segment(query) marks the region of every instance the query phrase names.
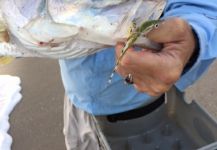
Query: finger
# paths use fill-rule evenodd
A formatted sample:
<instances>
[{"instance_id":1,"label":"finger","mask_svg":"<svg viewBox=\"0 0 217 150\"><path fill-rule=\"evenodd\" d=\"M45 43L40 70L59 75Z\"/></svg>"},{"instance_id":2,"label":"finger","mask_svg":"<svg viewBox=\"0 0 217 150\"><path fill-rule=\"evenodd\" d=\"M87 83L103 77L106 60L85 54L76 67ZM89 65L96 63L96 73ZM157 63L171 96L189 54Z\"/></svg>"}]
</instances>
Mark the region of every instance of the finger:
<instances>
[{"instance_id":1,"label":"finger","mask_svg":"<svg viewBox=\"0 0 217 150\"><path fill-rule=\"evenodd\" d=\"M141 86L137 84L135 84L133 85L136 90L141 93L149 93L150 90L149 89L147 86Z\"/></svg>"},{"instance_id":2,"label":"finger","mask_svg":"<svg viewBox=\"0 0 217 150\"><path fill-rule=\"evenodd\" d=\"M134 84L134 87L138 92L145 93L151 96L156 97L154 96L159 96L163 93L157 93L154 91L148 86L144 86L144 83L143 86L136 84Z\"/></svg>"},{"instance_id":3,"label":"finger","mask_svg":"<svg viewBox=\"0 0 217 150\"><path fill-rule=\"evenodd\" d=\"M153 97L162 95L164 92L156 92L149 88L149 89L142 87L142 88L137 85L134 84L134 88L139 92L149 94L147 95L153 96Z\"/></svg>"},{"instance_id":4,"label":"finger","mask_svg":"<svg viewBox=\"0 0 217 150\"><path fill-rule=\"evenodd\" d=\"M151 68L153 69L153 67L159 66L159 61L161 61L160 57L161 57L159 53L154 53L150 50L144 49L145 50L137 51L129 51L126 55L122 60L121 64L125 67L128 66L129 69L133 69L134 68L136 72L138 67L139 66L143 68L142 71L145 71L145 69L149 69L147 71Z\"/></svg>"},{"instance_id":5,"label":"finger","mask_svg":"<svg viewBox=\"0 0 217 150\"><path fill-rule=\"evenodd\" d=\"M120 42L118 43L117 43L115 47L116 53L116 58L120 57L121 54L124 47L124 43ZM134 50L132 47L127 50L127 51L131 51ZM125 53L125 55L126 55L126 54Z\"/></svg>"},{"instance_id":6,"label":"finger","mask_svg":"<svg viewBox=\"0 0 217 150\"><path fill-rule=\"evenodd\" d=\"M130 72L125 68L120 66L120 65L116 68L115 72L116 70L116 74L117 73L124 78L125 78L128 72Z\"/></svg>"},{"instance_id":7,"label":"finger","mask_svg":"<svg viewBox=\"0 0 217 150\"><path fill-rule=\"evenodd\" d=\"M147 92L152 91L150 84L151 86L150 78L148 76L144 76L143 74L143 77L137 76L139 75L134 73L133 76L134 87L140 92Z\"/></svg>"},{"instance_id":8,"label":"finger","mask_svg":"<svg viewBox=\"0 0 217 150\"><path fill-rule=\"evenodd\" d=\"M156 83L155 85L151 85L151 87L150 87L153 93L157 96L162 94L168 91L170 86L166 86L163 84L159 84L157 85Z\"/></svg>"}]
</instances>

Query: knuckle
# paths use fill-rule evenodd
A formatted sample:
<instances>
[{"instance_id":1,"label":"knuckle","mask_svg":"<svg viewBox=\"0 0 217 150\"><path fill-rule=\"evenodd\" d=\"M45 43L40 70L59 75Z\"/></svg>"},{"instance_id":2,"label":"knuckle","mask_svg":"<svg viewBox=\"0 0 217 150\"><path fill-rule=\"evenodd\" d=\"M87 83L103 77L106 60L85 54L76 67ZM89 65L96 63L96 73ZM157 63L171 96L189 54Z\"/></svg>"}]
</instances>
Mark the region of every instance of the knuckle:
<instances>
[{"instance_id":1,"label":"knuckle","mask_svg":"<svg viewBox=\"0 0 217 150\"><path fill-rule=\"evenodd\" d=\"M169 90L169 86L165 84L161 84L163 85L158 86L155 91L157 95L158 94L159 95L168 91Z\"/></svg>"},{"instance_id":2,"label":"knuckle","mask_svg":"<svg viewBox=\"0 0 217 150\"><path fill-rule=\"evenodd\" d=\"M148 93L148 92L147 88L139 86L139 85L134 84L135 89L139 92L142 93Z\"/></svg>"},{"instance_id":3,"label":"knuckle","mask_svg":"<svg viewBox=\"0 0 217 150\"><path fill-rule=\"evenodd\" d=\"M159 88L152 89L152 93L151 91L152 95L153 96L158 96L165 92L164 89L160 88Z\"/></svg>"},{"instance_id":4,"label":"knuckle","mask_svg":"<svg viewBox=\"0 0 217 150\"><path fill-rule=\"evenodd\" d=\"M175 19L174 17L174 23L177 30L177 34L180 36L184 36L185 35L188 28L188 25L186 21L180 18L176 17Z\"/></svg>"},{"instance_id":5,"label":"knuckle","mask_svg":"<svg viewBox=\"0 0 217 150\"><path fill-rule=\"evenodd\" d=\"M154 97L157 96L161 95L161 94L165 92L163 91L151 88L148 88L140 86L134 85L136 90L141 93L145 93L149 95Z\"/></svg>"},{"instance_id":6,"label":"knuckle","mask_svg":"<svg viewBox=\"0 0 217 150\"><path fill-rule=\"evenodd\" d=\"M142 89L137 89L139 93L145 93L148 92Z\"/></svg>"},{"instance_id":7,"label":"knuckle","mask_svg":"<svg viewBox=\"0 0 217 150\"><path fill-rule=\"evenodd\" d=\"M141 93L147 92L143 89L138 87L137 87L136 90Z\"/></svg>"},{"instance_id":8,"label":"knuckle","mask_svg":"<svg viewBox=\"0 0 217 150\"><path fill-rule=\"evenodd\" d=\"M166 85L170 85L173 84L180 78L180 74L181 74L179 70L178 69L174 69L176 70L172 71L168 74L164 76L162 80L164 84L165 83Z\"/></svg>"},{"instance_id":9,"label":"knuckle","mask_svg":"<svg viewBox=\"0 0 217 150\"><path fill-rule=\"evenodd\" d=\"M172 85L168 86L170 85L165 85L160 94L167 92L168 92L171 86Z\"/></svg>"},{"instance_id":10,"label":"knuckle","mask_svg":"<svg viewBox=\"0 0 217 150\"><path fill-rule=\"evenodd\" d=\"M171 86L165 85L164 90L163 88L164 93L169 91L169 90Z\"/></svg>"},{"instance_id":11,"label":"knuckle","mask_svg":"<svg viewBox=\"0 0 217 150\"><path fill-rule=\"evenodd\" d=\"M153 97L155 97L161 95L161 93L151 92L150 92L147 94Z\"/></svg>"}]
</instances>

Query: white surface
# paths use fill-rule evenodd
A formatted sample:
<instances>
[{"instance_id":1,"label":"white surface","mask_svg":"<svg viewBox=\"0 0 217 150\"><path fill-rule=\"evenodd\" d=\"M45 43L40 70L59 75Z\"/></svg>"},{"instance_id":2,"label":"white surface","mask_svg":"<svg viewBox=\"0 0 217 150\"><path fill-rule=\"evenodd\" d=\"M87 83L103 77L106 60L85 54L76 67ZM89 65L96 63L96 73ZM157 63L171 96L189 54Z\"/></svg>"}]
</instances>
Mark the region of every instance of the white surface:
<instances>
[{"instance_id":1,"label":"white surface","mask_svg":"<svg viewBox=\"0 0 217 150\"><path fill-rule=\"evenodd\" d=\"M20 101L22 97L20 93L21 89L20 84L20 78L8 75L0 75L0 150L10 150L11 148L12 140L11 136L7 133L9 129L10 126L9 121L9 116L11 112L19 101Z\"/></svg>"}]
</instances>

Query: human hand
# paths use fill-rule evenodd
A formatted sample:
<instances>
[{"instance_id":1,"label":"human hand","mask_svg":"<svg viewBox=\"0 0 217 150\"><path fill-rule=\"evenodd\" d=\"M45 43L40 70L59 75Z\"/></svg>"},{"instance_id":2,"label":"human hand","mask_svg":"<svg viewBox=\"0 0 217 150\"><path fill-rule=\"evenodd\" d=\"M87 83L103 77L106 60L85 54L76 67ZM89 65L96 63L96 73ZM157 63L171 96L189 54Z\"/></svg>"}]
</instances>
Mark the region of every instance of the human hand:
<instances>
[{"instance_id":1,"label":"human hand","mask_svg":"<svg viewBox=\"0 0 217 150\"><path fill-rule=\"evenodd\" d=\"M133 47L129 49L123 58L116 71L118 73L124 78L129 74L132 74L133 78L134 86L139 92L144 92L152 96L158 96L164 93L169 90L172 85L178 80L181 75L186 64L189 60L194 51L196 45L196 41L191 27L187 22L179 18L170 18L160 23L159 27L157 29L153 29L149 34L148 32L147 38L155 42L163 44L163 47L161 51L156 53L149 49L143 49L140 51L136 51ZM122 47L125 46L121 43L116 44L116 54L117 58L120 56Z\"/></svg>"}]
</instances>

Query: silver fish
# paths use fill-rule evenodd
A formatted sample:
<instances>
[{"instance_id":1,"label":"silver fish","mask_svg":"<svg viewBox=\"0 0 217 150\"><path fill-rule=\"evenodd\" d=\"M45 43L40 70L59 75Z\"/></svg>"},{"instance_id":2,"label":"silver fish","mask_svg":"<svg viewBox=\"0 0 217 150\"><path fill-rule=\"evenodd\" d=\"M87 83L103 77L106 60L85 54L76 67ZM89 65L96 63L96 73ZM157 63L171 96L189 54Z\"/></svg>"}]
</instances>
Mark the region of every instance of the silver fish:
<instances>
[{"instance_id":1,"label":"silver fish","mask_svg":"<svg viewBox=\"0 0 217 150\"><path fill-rule=\"evenodd\" d=\"M88 55L96 52L105 47L115 46L116 42L127 38L128 34L128 30L132 24L132 21L136 21L138 25L146 20L159 18L162 12L166 2L166 0L0 0L0 8L2 11L3 22L6 24L10 34L10 43L0 43L0 55L7 55L27 57L31 56L36 57L65 58L74 58Z\"/></svg>"}]
</instances>

